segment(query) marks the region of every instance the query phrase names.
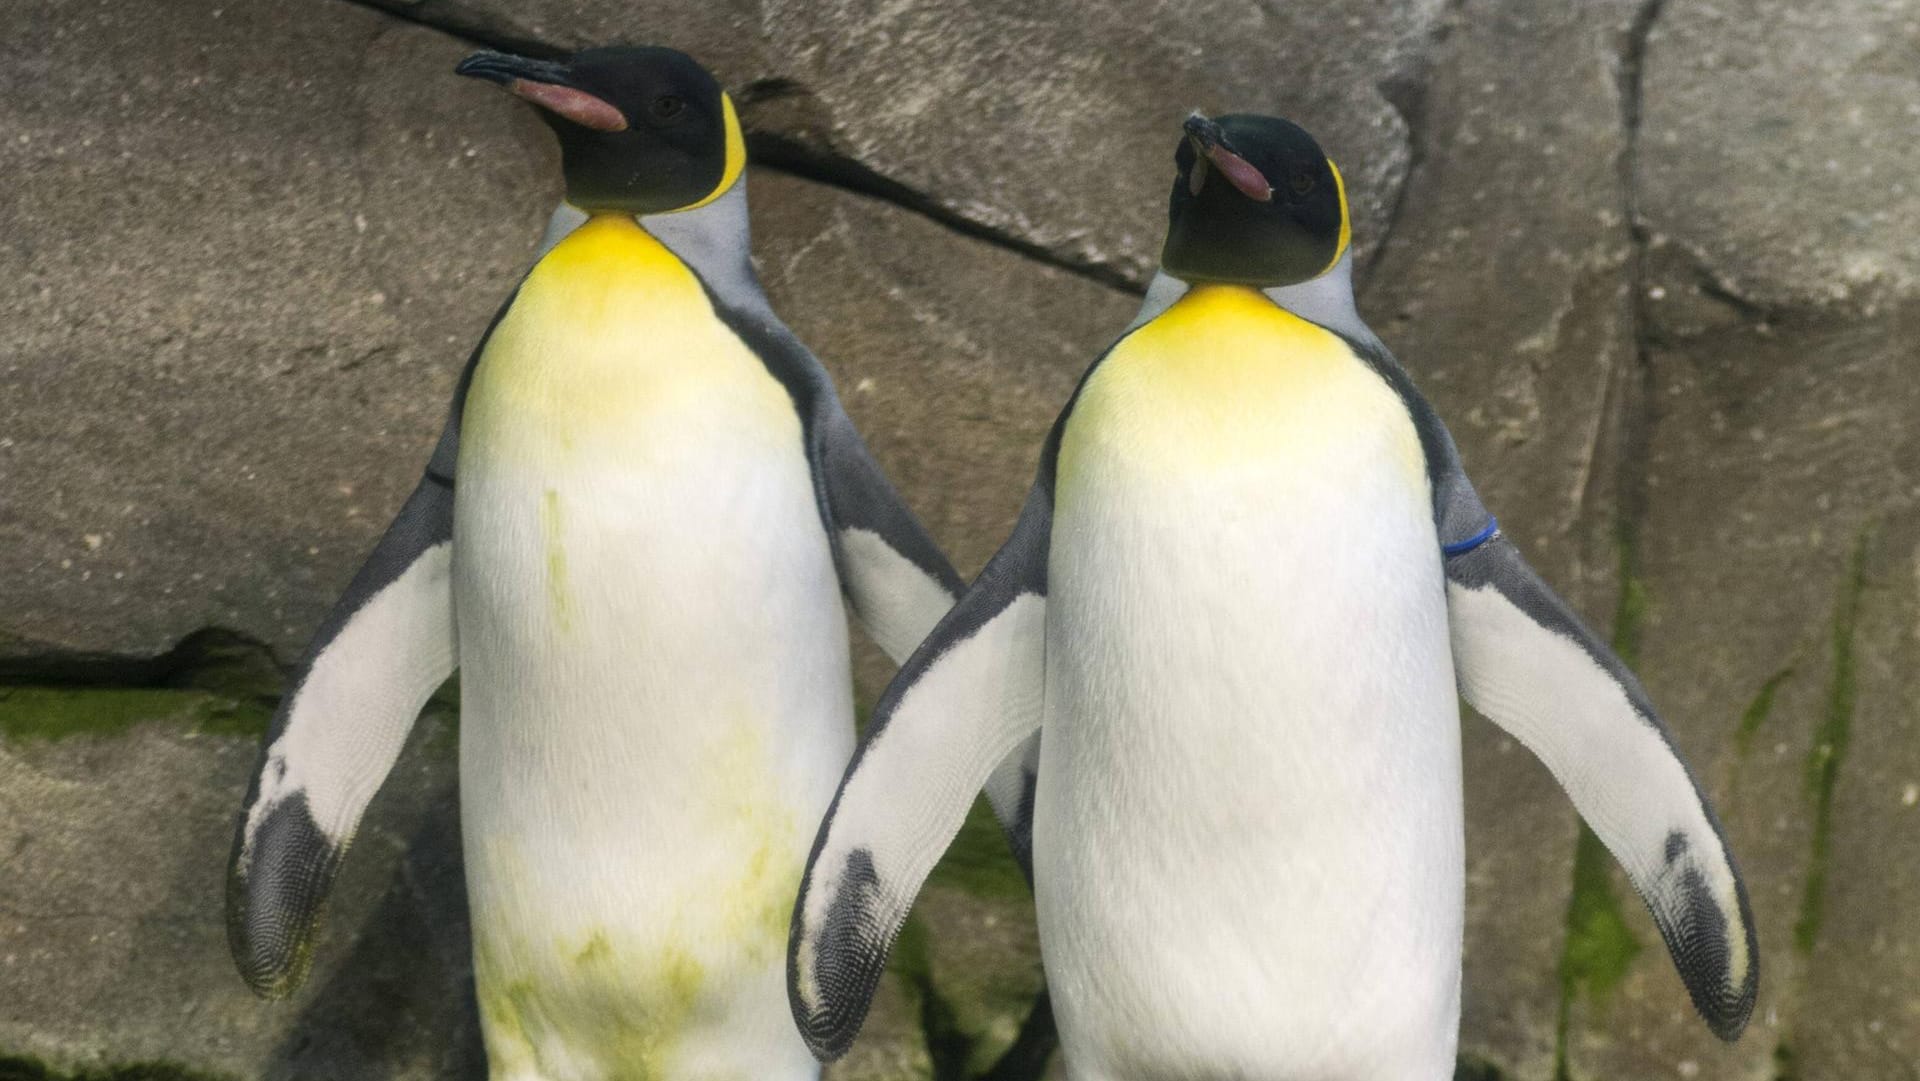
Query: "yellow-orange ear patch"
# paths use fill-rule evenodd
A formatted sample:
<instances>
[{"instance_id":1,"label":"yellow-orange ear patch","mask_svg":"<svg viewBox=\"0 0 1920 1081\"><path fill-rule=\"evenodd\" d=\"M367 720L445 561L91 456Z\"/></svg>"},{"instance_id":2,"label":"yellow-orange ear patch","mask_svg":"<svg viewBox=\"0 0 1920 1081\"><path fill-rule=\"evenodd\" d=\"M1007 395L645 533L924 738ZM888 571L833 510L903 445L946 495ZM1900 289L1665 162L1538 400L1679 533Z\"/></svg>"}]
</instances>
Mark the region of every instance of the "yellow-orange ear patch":
<instances>
[{"instance_id":1,"label":"yellow-orange ear patch","mask_svg":"<svg viewBox=\"0 0 1920 1081\"><path fill-rule=\"evenodd\" d=\"M712 202L731 188L739 178L747 163L747 155L742 128L730 96L723 92L721 96L725 129L725 160L722 177L712 191L700 200L680 209L687 210L696 209Z\"/></svg>"},{"instance_id":2,"label":"yellow-orange ear patch","mask_svg":"<svg viewBox=\"0 0 1920 1081\"><path fill-rule=\"evenodd\" d=\"M1351 219L1350 210L1342 176L1334 162L1329 158L1326 163L1333 176L1337 192L1340 216L1340 227L1338 241L1332 259L1322 273L1332 270L1349 249L1351 240Z\"/></svg>"}]
</instances>

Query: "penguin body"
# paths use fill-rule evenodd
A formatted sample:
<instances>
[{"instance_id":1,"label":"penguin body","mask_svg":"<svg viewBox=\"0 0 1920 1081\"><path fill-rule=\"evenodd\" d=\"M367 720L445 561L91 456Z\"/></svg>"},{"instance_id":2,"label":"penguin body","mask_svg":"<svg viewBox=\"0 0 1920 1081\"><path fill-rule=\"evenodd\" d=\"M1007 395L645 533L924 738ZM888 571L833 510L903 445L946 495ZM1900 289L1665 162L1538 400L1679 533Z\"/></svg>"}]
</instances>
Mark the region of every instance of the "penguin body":
<instances>
[{"instance_id":1,"label":"penguin body","mask_svg":"<svg viewBox=\"0 0 1920 1081\"><path fill-rule=\"evenodd\" d=\"M848 646L831 548L814 499L801 421L785 388L717 315L694 273L628 215L598 215L565 238L532 270L481 355L467 398L458 473L452 573L462 668L461 770L468 877L483 1028L496 1073L561 1076L538 1066L558 1060L580 1077L811 1076L813 1061L793 1034L780 995L786 919L808 842L852 747Z\"/></svg>"},{"instance_id":2,"label":"penguin body","mask_svg":"<svg viewBox=\"0 0 1920 1081\"><path fill-rule=\"evenodd\" d=\"M1463 870L1458 722L1439 560L1417 432L1397 396L1345 343L1244 286L1200 287L1117 345L1086 381L1061 434L1048 574L1046 703L1033 828L1039 929L1058 1015L1076 1077L1261 1076L1278 1061L1304 1077L1411 1077L1452 1056L1458 988ZM1351 634L1355 604L1365 604L1377 633ZM1154 1038L1142 1041L1138 1018L1154 1017Z\"/></svg>"},{"instance_id":3,"label":"penguin body","mask_svg":"<svg viewBox=\"0 0 1920 1081\"><path fill-rule=\"evenodd\" d=\"M261 765L238 821L228 895L230 941L243 976L264 996L285 995L307 976L319 913L366 805L391 767L421 705L458 664L462 680L462 823L482 1030L496 1081L668 1081L736 1077L805 1081L819 1072L782 1005L782 967L790 907L809 845L854 742L845 616L850 608L886 652L903 659L958 594L960 579L865 450L821 365L774 315L750 267L742 134L731 103L705 69L673 50L624 48L583 52L563 64L481 53L458 70L493 80L545 109L561 141L570 199L554 214L541 258L500 311L468 363L425 477L319 632L264 741Z\"/></svg>"},{"instance_id":4,"label":"penguin body","mask_svg":"<svg viewBox=\"0 0 1920 1081\"><path fill-rule=\"evenodd\" d=\"M1090 368L1048 435L1033 488L1010 538L883 694L815 842L794 914L789 975L793 1014L817 1055L836 1056L852 1041L911 900L982 785L1030 836L1041 940L1068 1075L1078 1081L1258 1078L1286 1081L1443 1081L1454 1073L1464 889L1458 699L1462 696L1547 763L1646 900L1698 1011L1723 1039L1745 1027L1757 988L1753 927L1745 894L1713 815L1635 677L1526 564L1474 493L1443 423L1353 309L1346 199L1338 172L1307 133L1276 118L1193 116L1178 150L1163 265L1134 324ZM1025 771L1009 769L1008 748L1025 748Z\"/></svg>"}]
</instances>

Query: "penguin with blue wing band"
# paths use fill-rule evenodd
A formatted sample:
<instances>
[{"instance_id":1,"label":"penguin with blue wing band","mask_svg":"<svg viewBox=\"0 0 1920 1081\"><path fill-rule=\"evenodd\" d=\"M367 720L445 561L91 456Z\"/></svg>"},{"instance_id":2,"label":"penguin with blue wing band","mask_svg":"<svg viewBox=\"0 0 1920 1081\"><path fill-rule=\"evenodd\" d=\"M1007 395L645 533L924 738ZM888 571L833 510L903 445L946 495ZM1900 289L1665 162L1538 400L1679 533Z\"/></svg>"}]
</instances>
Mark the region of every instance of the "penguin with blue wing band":
<instances>
[{"instance_id":1,"label":"penguin with blue wing band","mask_svg":"<svg viewBox=\"0 0 1920 1081\"><path fill-rule=\"evenodd\" d=\"M262 995L286 995L306 977L319 918L344 853L426 698L458 666L462 677L461 814L482 1028L493 1077L502 1081L667 1081L727 1077L811 1081L820 1069L793 1026L782 987L790 912L809 844L855 744L845 614L849 607L890 654L904 659L959 595L961 580L867 452L820 364L772 312L750 265L743 135L732 102L705 68L673 49L621 46L550 62L483 52L458 67L537 106L560 141L568 192L536 264L521 281L469 360L426 477L319 632L266 738L260 770L238 819L228 894L230 941L243 976Z\"/></svg>"},{"instance_id":2,"label":"penguin with blue wing band","mask_svg":"<svg viewBox=\"0 0 1920 1081\"><path fill-rule=\"evenodd\" d=\"M886 955L921 885L982 785L1004 785L1008 747L1039 748L1027 804L1040 939L1069 1076L1079 1081L1264 1078L1274 1081L1440 1081L1454 1074L1465 884L1458 698L1463 696L1547 763L1648 903L1695 1005L1716 1034L1735 1039L1752 1013L1758 971L1748 902L1715 818L1634 677L1525 564L1473 490L1445 426L1353 307L1347 198L1339 171L1304 130L1275 117L1192 115L1179 142L1162 268L1136 321L1089 369L1051 431L1015 534L888 687L817 836L794 911L789 966L793 1012L816 1055L840 1055L856 1035Z\"/></svg>"}]
</instances>

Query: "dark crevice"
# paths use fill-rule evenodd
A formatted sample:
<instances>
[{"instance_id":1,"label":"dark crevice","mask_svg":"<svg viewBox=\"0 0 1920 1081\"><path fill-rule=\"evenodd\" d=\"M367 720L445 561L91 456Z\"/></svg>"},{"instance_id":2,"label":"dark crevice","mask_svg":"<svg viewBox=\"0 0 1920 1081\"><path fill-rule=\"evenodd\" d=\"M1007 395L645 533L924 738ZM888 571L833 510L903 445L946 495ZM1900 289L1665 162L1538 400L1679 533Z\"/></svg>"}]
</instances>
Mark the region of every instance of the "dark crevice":
<instances>
[{"instance_id":1,"label":"dark crevice","mask_svg":"<svg viewBox=\"0 0 1920 1081\"><path fill-rule=\"evenodd\" d=\"M230 687L242 682L250 688L277 687L282 672L268 645L241 633L216 627L194 631L162 654L148 656L62 650L52 647L21 651L16 644L7 656L0 656L0 685L99 688L193 688Z\"/></svg>"},{"instance_id":2,"label":"dark crevice","mask_svg":"<svg viewBox=\"0 0 1920 1081\"><path fill-rule=\"evenodd\" d=\"M892 204L970 238L1134 296L1144 295L1145 285L1119 266L1101 261L1077 259L963 215L924 193L863 163L789 132L754 130L749 123L747 137L750 159L754 165ZM482 17L437 4L414 5L394 0L346 0L346 2L439 32L478 47L549 59L566 56L571 50L506 31ZM802 83L782 76L751 81L740 89L738 106L811 96Z\"/></svg>"},{"instance_id":3,"label":"dark crevice","mask_svg":"<svg viewBox=\"0 0 1920 1081\"><path fill-rule=\"evenodd\" d=\"M1457 1057L1453 1081L1507 1081L1508 1076L1498 1064L1469 1052L1461 1052Z\"/></svg>"},{"instance_id":4,"label":"dark crevice","mask_svg":"<svg viewBox=\"0 0 1920 1081\"><path fill-rule=\"evenodd\" d=\"M1701 295L1730 307L1746 321L1764 326L1776 325L1781 321L1783 313L1773 307L1753 300L1738 293L1703 266L1698 269L1697 287Z\"/></svg>"},{"instance_id":5,"label":"dark crevice","mask_svg":"<svg viewBox=\"0 0 1920 1081\"><path fill-rule=\"evenodd\" d=\"M1613 635L1615 649L1630 666L1635 663L1647 600L1640 568L1640 539L1649 497L1648 471L1655 412L1652 313L1648 310L1650 279L1650 232L1641 214L1638 174L1646 50L1653 29L1664 9L1665 0L1645 0L1635 11L1622 39L1615 73L1621 130L1617 183L1629 248L1625 269L1627 294L1624 316L1632 346L1626 369L1609 382L1609 415L1614 418L1614 528L1618 580ZM1598 996L1620 980L1638 947L1619 912L1605 851L1585 824L1580 825L1563 950L1555 1042L1555 1081L1571 1081L1570 1024L1573 999L1578 995Z\"/></svg>"},{"instance_id":6,"label":"dark crevice","mask_svg":"<svg viewBox=\"0 0 1920 1081\"><path fill-rule=\"evenodd\" d=\"M797 80L778 76L758 79L741 86L734 94L736 104L743 110L753 106L781 100L813 97L812 92Z\"/></svg>"},{"instance_id":7,"label":"dark crevice","mask_svg":"<svg viewBox=\"0 0 1920 1081\"><path fill-rule=\"evenodd\" d=\"M189 635L167 652L151 657L47 651L21 653L17 642L11 645L12 655L0 659L0 738L26 741L112 735L144 722L163 718L209 733L246 737L264 732L285 688L284 675L265 644L223 629L205 629Z\"/></svg>"},{"instance_id":8,"label":"dark crevice","mask_svg":"<svg viewBox=\"0 0 1920 1081\"><path fill-rule=\"evenodd\" d=\"M935 198L854 160L781 133L751 130L747 136L750 158L756 165L852 193L882 200L971 238L1134 296L1144 295L1145 286L1111 263L1074 259L997 228L970 219L940 204Z\"/></svg>"},{"instance_id":9,"label":"dark crevice","mask_svg":"<svg viewBox=\"0 0 1920 1081\"><path fill-rule=\"evenodd\" d=\"M573 51L505 30L486 18L432 3L408 3L403 0L343 0L348 3L439 32L477 47L543 59L558 59Z\"/></svg>"},{"instance_id":10,"label":"dark crevice","mask_svg":"<svg viewBox=\"0 0 1920 1081\"><path fill-rule=\"evenodd\" d=\"M894 968L915 991L919 1000L921 1034L930 1062L933 1081L1041 1081L1057 1045L1057 1036L1047 988L1040 988L1014 1041L985 1072L973 1074L968 1067L980 1041L963 1030L951 1003L940 990L935 980L925 924L914 914L905 925L895 947Z\"/></svg>"},{"instance_id":11,"label":"dark crevice","mask_svg":"<svg viewBox=\"0 0 1920 1081\"><path fill-rule=\"evenodd\" d=\"M1410 190L1428 157L1428 112L1437 54L1453 31L1455 19L1465 6L1467 0L1447 0L1445 6L1434 15L1426 40L1403 67L1377 84L1376 90L1399 117L1406 131L1408 157L1402 179L1389 205L1370 259L1357 275L1356 292L1365 287L1373 271L1381 262L1403 218Z\"/></svg>"},{"instance_id":12,"label":"dark crevice","mask_svg":"<svg viewBox=\"0 0 1920 1081\"><path fill-rule=\"evenodd\" d=\"M1634 349L1635 378L1622 404L1619 473L1619 531L1631 552L1645 511L1648 444L1654 424L1653 363L1653 316L1649 309L1651 281L1650 231L1642 216L1639 187L1639 159L1646 47L1653 28L1664 9L1666 0L1646 0L1637 10L1627 31L1617 74L1623 136L1619 173L1623 211L1631 246L1628 264L1628 318Z\"/></svg>"}]
</instances>

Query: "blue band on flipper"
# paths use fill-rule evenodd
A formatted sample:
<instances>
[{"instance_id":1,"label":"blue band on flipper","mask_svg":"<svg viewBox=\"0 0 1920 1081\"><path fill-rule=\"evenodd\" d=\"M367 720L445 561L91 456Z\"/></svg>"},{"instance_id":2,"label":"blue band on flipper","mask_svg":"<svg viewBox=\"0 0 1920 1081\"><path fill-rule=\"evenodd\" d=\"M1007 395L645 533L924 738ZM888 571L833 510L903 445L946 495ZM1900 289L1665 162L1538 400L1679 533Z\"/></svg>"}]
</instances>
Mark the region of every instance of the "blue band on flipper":
<instances>
[{"instance_id":1,"label":"blue band on flipper","mask_svg":"<svg viewBox=\"0 0 1920 1081\"><path fill-rule=\"evenodd\" d=\"M1475 535L1463 541L1443 545L1443 555L1449 558L1470 552L1492 538L1499 531L1497 518L1490 516L1487 524Z\"/></svg>"}]
</instances>

